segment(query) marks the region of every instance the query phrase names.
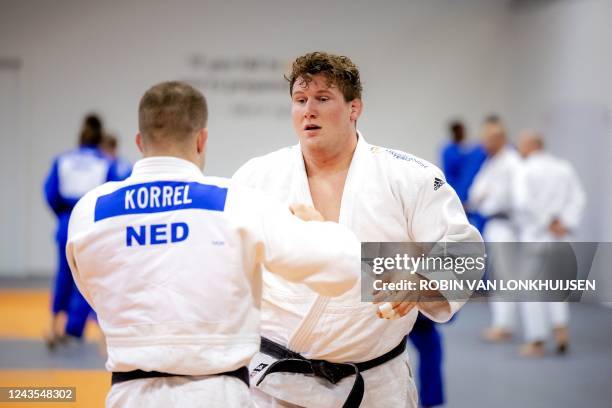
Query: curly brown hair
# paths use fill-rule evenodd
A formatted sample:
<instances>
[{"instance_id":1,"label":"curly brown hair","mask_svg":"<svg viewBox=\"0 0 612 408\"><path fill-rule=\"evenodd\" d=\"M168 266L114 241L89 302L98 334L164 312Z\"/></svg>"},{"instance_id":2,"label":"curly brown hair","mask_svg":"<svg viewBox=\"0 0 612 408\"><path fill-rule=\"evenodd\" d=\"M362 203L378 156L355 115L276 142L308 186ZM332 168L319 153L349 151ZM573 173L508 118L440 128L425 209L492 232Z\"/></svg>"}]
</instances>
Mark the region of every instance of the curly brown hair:
<instances>
[{"instance_id":1,"label":"curly brown hair","mask_svg":"<svg viewBox=\"0 0 612 408\"><path fill-rule=\"evenodd\" d=\"M313 76L318 74L322 74L326 77L328 86L336 85L342 93L346 102L352 101L357 98L361 98L362 88L359 71L357 67L348 57L317 51L300 56L293 62L291 73L284 78L289 82L289 87L290 95L292 95L294 85L297 80L304 81L306 85L311 81Z\"/></svg>"}]
</instances>

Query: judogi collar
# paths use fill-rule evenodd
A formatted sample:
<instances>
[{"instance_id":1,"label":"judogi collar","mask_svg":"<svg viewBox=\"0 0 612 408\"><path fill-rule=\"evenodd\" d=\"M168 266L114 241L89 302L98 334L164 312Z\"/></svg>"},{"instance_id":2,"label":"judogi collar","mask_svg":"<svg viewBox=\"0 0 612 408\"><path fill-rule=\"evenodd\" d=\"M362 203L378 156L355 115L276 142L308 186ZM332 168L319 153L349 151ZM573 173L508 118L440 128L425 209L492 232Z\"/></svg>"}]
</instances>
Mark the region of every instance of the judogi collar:
<instances>
[{"instance_id":1,"label":"judogi collar","mask_svg":"<svg viewBox=\"0 0 612 408\"><path fill-rule=\"evenodd\" d=\"M369 146L359 130L357 130L357 145L353 154L345 182L340 205L339 223L350 227L352 223L354 197L358 187L358 180L360 180L360 172L363 167L362 163L367 160L367 153ZM296 158L297 167L294 173L292 183L292 192L295 200L309 205L314 206L309 186L301 144L298 144L294 151Z\"/></svg>"},{"instance_id":2,"label":"judogi collar","mask_svg":"<svg viewBox=\"0 0 612 408\"><path fill-rule=\"evenodd\" d=\"M194 175L192 174L202 175L202 170L193 163L187 160L175 157L167 156L155 156L141 159L134 164L132 176L157 175L168 172L176 174Z\"/></svg>"}]
</instances>

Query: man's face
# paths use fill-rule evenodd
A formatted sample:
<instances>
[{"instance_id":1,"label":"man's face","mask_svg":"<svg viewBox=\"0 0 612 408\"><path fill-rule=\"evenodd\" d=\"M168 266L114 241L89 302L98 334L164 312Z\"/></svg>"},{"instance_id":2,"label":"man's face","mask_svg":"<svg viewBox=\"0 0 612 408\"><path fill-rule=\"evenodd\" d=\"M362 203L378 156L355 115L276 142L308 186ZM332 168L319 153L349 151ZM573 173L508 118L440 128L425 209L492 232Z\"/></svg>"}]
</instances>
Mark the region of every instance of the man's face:
<instances>
[{"instance_id":1,"label":"man's face","mask_svg":"<svg viewBox=\"0 0 612 408\"><path fill-rule=\"evenodd\" d=\"M517 143L517 149L520 155L524 158L525 158L529 155L530 151L530 144L528 138L523 135L521 135Z\"/></svg>"},{"instance_id":2,"label":"man's face","mask_svg":"<svg viewBox=\"0 0 612 408\"><path fill-rule=\"evenodd\" d=\"M355 136L355 122L361 111L361 101L357 99L353 101L346 102L342 93L338 87L334 85L328 86L326 77L321 73L313 76L311 81L307 83L301 78L296 79L292 91L292 115L293 127L303 147L309 148L331 150L343 145L347 138Z\"/></svg>"},{"instance_id":3,"label":"man's face","mask_svg":"<svg viewBox=\"0 0 612 408\"><path fill-rule=\"evenodd\" d=\"M537 135L533 134L528 131L525 131L520 134L517 144L517 149L519 153L523 158L527 158L530 154L538 150L539 147L537 141Z\"/></svg>"},{"instance_id":4,"label":"man's face","mask_svg":"<svg viewBox=\"0 0 612 408\"><path fill-rule=\"evenodd\" d=\"M504 146L505 142L505 132L502 126L498 124L492 123L487 123L483 125L482 134L482 143L483 147L487 152L490 155L494 154L498 151Z\"/></svg>"}]
</instances>

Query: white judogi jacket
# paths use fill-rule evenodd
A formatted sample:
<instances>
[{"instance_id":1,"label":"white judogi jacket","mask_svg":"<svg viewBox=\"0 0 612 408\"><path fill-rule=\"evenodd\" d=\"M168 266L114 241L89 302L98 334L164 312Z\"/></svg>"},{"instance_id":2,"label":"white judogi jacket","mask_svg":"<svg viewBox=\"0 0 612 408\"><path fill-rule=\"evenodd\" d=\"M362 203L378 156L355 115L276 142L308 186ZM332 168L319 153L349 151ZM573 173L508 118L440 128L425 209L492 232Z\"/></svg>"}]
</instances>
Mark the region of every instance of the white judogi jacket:
<instances>
[{"instance_id":1,"label":"white judogi jacket","mask_svg":"<svg viewBox=\"0 0 612 408\"><path fill-rule=\"evenodd\" d=\"M544 241L553 242L557 240L549 231L549 226L554 219L559 219L562 224L572 232L576 229L581 219L586 199L580 180L572 166L568 161L555 157L545 152L534 152L525 159L519 167L514 182L514 201L521 242L533 242Z\"/></svg>"},{"instance_id":2,"label":"white judogi jacket","mask_svg":"<svg viewBox=\"0 0 612 408\"><path fill-rule=\"evenodd\" d=\"M446 184L440 170L426 161L402 152L370 145L360 136L349 169L342 196L339 223L348 226L362 242L396 242L481 241L480 234L468 223L460 202L453 189ZM269 273L264 273L264 284L262 310L262 335L310 359L322 359L334 362L363 362L380 356L394 348L411 329L417 316L416 309L398 320L379 319L376 315L377 306L361 300L360 284L356 284L349 292L337 298L318 295L304 285L286 282ZM233 178L272 194L284 202L313 204L300 146L295 145L249 161L238 170ZM409 404L408 397L403 391L410 380L406 366L402 361L403 369L386 372L381 372L382 366L364 372L366 391L362 406L401 406L392 404ZM278 397L300 405L317 406L318 393L309 389L313 379L302 377L294 388L287 384L287 392L282 392ZM439 322L447 321L460 306L459 302L450 302L451 314L430 317ZM377 379L369 379L377 370L380 374ZM280 374L272 374L265 379L262 385L270 378ZM322 406L330 406L328 402L318 402ZM303 396L296 396L304 389Z\"/></svg>"},{"instance_id":3,"label":"white judogi jacket","mask_svg":"<svg viewBox=\"0 0 612 408\"><path fill-rule=\"evenodd\" d=\"M476 210L484 216L493 218L487 221L483 234L486 242L511 242L516 240L516 233L513 221L513 179L520 164L520 158L517 152L507 145L496 154L486 160L477 175L469 191L469 206ZM506 219L500 218L505 215Z\"/></svg>"},{"instance_id":4,"label":"white judogi jacket","mask_svg":"<svg viewBox=\"0 0 612 408\"><path fill-rule=\"evenodd\" d=\"M525 264L523 268L528 277L555 278L557 274L564 274L563 267L554 267L555 252L565 247L548 244L553 242L569 240L578 226L585 206L585 194L580 181L571 163L543 151L531 153L521 164L514 179L513 195L517 225L519 229L519 240L526 243L523 257ZM569 307L567 302L522 302L521 309L526 341L542 341L546 339L551 327L567 326L569 322ZM569 231L568 235L560 239L549 231L549 226L557 218Z\"/></svg>"},{"instance_id":5,"label":"white judogi jacket","mask_svg":"<svg viewBox=\"0 0 612 408\"><path fill-rule=\"evenodd\" d=\"M75 207L70 222L67 255L77 286L97 313L99 324L106 337L108 348L108 371L153 370L176 374L205 375L228 371L247 365L259 348L259 308L261 292L261 263L284 279L299 282L314 291L330 296L340 295L355 285L359 275L359 242L347 228L330 222L304 222L291 215L288 208L256 191L222 178L205 177L197 166L184 160L168 157L140 159L129 178L121 182L106 183L87 194Z\"/></svg>"}]
</instances>

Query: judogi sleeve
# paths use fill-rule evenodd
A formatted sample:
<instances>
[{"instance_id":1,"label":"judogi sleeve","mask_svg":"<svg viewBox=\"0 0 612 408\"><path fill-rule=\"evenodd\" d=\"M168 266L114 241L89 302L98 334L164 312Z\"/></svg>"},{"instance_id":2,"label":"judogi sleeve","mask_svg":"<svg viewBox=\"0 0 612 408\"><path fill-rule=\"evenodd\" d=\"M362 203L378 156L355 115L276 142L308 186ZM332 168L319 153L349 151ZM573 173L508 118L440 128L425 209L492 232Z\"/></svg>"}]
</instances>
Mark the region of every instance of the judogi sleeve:
<instances>
[{"instance_id":1,"label":"judogi sleeve","mask_svg":"<svg viewBox=\"0 0 612 408\"><path fill-rule=\"evenodd\" d=\"M93 214L91 210L88 214L87 205L89 195L87 195L81 199L74 208L71 214L68 230L68 240L66 246L66 257L75 283L78 289L89 304L89 305L93 307L92 299L79 273L79 267L78 254L75 253L74 242L80 235L85 233L90 223L89 219L93 220Z\"/></svg>"},{"instance_id":2,"label":"judogi sleeve","mask_svg":"<svg viewBox=\"0 0 612 408\"><path fill-rule=\"evenodd\" d=\"M303 221L292 215L286 207L276 203L267 205L262 219L262 235L264 248L262 262L270 272L277 274L290 281L303 283L316 292L326 296L338 296L346 292L356 284L360 275L360 243L348 228L334 222Z\"/></svg>"},{"instance_id":3,"label":"judogi sleeve","mask_svg":"<svg viewBox=\"0 0 612 408\"><path fill-rule=\"evenodd\" d=\"M234 187L230 189L228 201L234 215L244 220L248 232L243 239L247 248L255 247L255 261L259 264L263 264L270 272L278 275L291 282L303 283L316 292L325 296L338 296L348 291L358 282L360 275L360 243L352 232L345 226L333 222L304 221L292 215L287 206L259 191L234 182Z\"/></svg>"},{"instance_id":4,"label":"judogi sleeve","mask_svg":"<svg viewBox=\"0 0 612 408\"><path fill-rule=\"evenodd\" d=\"M578 176L572 166L568 163L566 163L566 201L559 215L559 218L562 224L570 230L575 230L580 222L586 201L586 196Z\"/></svg>"},{"instance_id":5,"label":"judogi sleeve","mask_svg":"<svg viewBox=\"0 0 612 408\"><path fill-rule=\"evenodd\" d=\"M461 203L453 189L446 183L440 170L432 166L424 169L425 173L422 178L410 219L410 234L414 242L431 243L442 243L436 249L445 248L444 243L473 243L465 248L471 257L484 252L484 248L481 237L477 230L468 222ZM439 322L448 321L457 310L467 301L467 293L458 294L455 290L448 291L440 290L440 292L448 302L449 308L427 310L427 301L418 309L432 320ZM440 272L433 276L424 276L429 279L455 279L454 274L449 272L445 274ZM476 243L477 253L471 253ZM468 279L477 279L474 275Z\"/></svg>"}]
</instances>

